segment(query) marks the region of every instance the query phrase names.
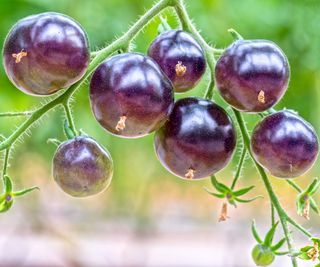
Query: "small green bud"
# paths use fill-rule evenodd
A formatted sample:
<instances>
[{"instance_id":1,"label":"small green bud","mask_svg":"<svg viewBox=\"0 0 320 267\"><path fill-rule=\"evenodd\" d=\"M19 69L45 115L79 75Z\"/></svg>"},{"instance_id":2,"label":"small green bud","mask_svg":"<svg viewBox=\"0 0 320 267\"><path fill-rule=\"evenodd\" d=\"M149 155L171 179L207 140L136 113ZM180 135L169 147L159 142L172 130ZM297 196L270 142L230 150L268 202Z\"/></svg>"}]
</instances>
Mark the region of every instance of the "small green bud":
<instances>
[{"instance_id":1,"label":"small green bud","mask_svg":"<svg viewBox=\"0 0 320 267\"><path fill-rule=\"evenodd\" d=\"M269 247L259 244L255 246L252 251L252 257L254 261L257 266L266 266L270 265L274 261L275 257L274 253L272 251Z\"/></svg>"}]
</instances>

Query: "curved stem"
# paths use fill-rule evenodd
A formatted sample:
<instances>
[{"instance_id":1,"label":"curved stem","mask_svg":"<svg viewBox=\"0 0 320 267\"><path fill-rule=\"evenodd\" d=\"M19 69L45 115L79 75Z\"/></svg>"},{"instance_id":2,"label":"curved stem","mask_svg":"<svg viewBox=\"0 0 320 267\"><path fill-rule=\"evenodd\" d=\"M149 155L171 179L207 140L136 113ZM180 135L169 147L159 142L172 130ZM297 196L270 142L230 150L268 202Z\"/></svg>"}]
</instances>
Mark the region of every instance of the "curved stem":
<instances>
[{"instance_id":1,"label":"curved stem","mask_svg":"<svg viewBox=\"0 0 320 267\"><path fill-rule=\"evenodd\" d=\"M203 48L207 61L210 73L210 82L204 97L211 99L214 91L215 73L214 75L216 60L215 55L219 55L224 51L221 49L216 49L212 47L207 43L193 24L186 10L182 0L161 0L148 11L123 35L118 39L114 41L109 45L102 49L91 53L91 61L85 74L82 79L64 91L54 99L33 112L0 113L0 117L25 116L30 117L25 121L7 138L0 143L0 151L5 150L5 156L4 161L3 174L6 174L11 146L15 143L18 138L22 135L38 120L45 114L59 105L63 105L65 110L68 121L71 129L76 132L69 105L69 99L86 81L97 67L109 56L120 50L126 52L131 42L150 21L164 9L171 6L175 9L183 29L193 34ZM244 143L244 149L241 156L239 164L232 187L234 187L240 175L247 149L263 181L269 196L272 207L277 213L280 220L290 253L293 253L293 243L288 226L288 222L308 237L313 236L308 231L295 221L289 217L281 205L276 195L265 171L253 158L250 149L250 138L241 113L233 108L235 116L240 128ZM292 257L292 266L297 267L296 257ZM274 224L274 213L272 210L272 221Z\"/></svg>"},{"instance_id":2,"label":"curved stem","mask_svg":"<svg viewBox=\"0 0 320 267\"><path fill-rule=\"evenodd\" d=\"M246 147L245 146L244 144L243 146L240 159L238 164L236 172L232 183L231 188L233 190L239 178L240 178L241 172L243 168L243 163L244 163L247 151Z\"/></svg>"},{"instance_id":3,"label":"curved stem","mask_svg":"<svg viewBox=\"0 0 320 267\"><path fill-rule=\"evenodd\" d=\"M0 143L0 151L6 149L11 145L33 124L38 120L46 113L61 104L66 103L76 90L80 88L90 76L94 70L98 67L98 65L110 55L119 49L126 48L129 44L136 36L148 23L151 19L167 7L172 6L175 2L172 0L161 0L155 5L147 12L121 37L106 47L99 51L95 52L95 55L88 67L86 73L81 80L76 83L62 93L62 94L40 108L33 112L27 120L23 123L6 139Z\"/></svg>"},{"instance_id":4,"label":"curved stem","mask_svg":"<svg viewBox=\"0 0 320 267\"><path fill-rule=\"evenodd\" d=\"M212 99L215 83L215 68L216 60L214 56L216 54L214 53L221 54L221 49L217 50L211 47L203 38L199 32L193 24L186 10L182 1L183 0L177 0L177 2L175 6L174 7L182 26L183 30L187 31L193 34L204 50L204 51L207 61L208 66L210 70L210 82L205 94L205 98Z\"/></svg>"},{"instance_id":5,"label":"curved stem","mask_svg":"<svg viewBox=\"0 0 320 267\"><path fill-rule=\"evenodd\" d=\"M291 234L288 228L288 221L300 230L300 231L309 237L309 232L290 218L282 207L264 170L254 159L252 156L250 148L250 138L247 130L242 116L239 111L233 109L243 137L244 145L248 151L264 183L270 199L271 203L277 212L283 229L286 240L290 253L294 252L293 251L293 243L292 239ZM183 4L182 0L177 0L177 3L175 7L176 12L181 22L183 29L192 33L193 33L204 49L207 60L211 73L211 81L208 89L205 96L212 96L213 92L214 85L210 84L214 82L214 73L216 61L214 57L214 52L210 46L209 46L196 29L192 23L187 13ZM297 267L297 261L295 257L291 257L293 267Z\"/></svg>"},{"instance_id":6,"label":"curved stem","mask_svg":"<svg viewBox=\"0 0 320 267\"><path fill-rule=\"evenodd\" d=\"M250 148L250 139L245 123L241 114L238 110L233 109L234 113L244 140L244 144L248 150L255 165L263 181L269 196L271 202L278 214L283 230L290 253L292 253L294 249L293 248L293 243L292 239L291 234L288 227L289 216L287 215L285 211L282 207L276 195L264 169L255 161L252 155ZM293 267L297 267L297 262L295 257L291 257Z\"/></svg>"}]
</instances>

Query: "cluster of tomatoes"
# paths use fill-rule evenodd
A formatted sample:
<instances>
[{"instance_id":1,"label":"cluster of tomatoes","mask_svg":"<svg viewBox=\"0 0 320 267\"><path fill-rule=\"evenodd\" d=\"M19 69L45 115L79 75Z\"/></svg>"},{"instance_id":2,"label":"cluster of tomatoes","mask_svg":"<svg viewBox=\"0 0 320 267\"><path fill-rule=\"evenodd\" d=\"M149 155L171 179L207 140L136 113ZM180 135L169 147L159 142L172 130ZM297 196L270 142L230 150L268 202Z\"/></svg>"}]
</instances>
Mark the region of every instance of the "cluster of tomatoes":
<instances>
[{"instance_id":1,"label":"cluster of tomatoes","mask_svg":"<svg viewBox=\"0 0 320 267\"><path fill-rule=\"evenodd\" d=\"M169 30L160 34L149 47L148 56L140 53L125 53L114 55L101 63L93 73L90 84L90 100L93 113L99 124L112 134L126 138L137 138L155 132L154 142L156 154L165 168L177 176L190 180L207 177L219 171L227 165L235 150L237 138L234 124L225 110L210 100L196 97L187 97L174 102L174 92L181 93L194 88L204 75L206 68L206 61L203 49L192 35L181 30ZM17 88L26 93L38 96L50 95L63 88L67 88L81 79L86 72L90 59L90 53L87 35L79 23L67 16L56 13L44 13L25 18L17 22L10 31L5 41L3 53L5 70L9 78ZM287 89L290 71L288 61L282 50L271 41L259 40L237 40L226 49L216 64L215 78L218 90L225 101L234 108L244 112L259 113L268 110L279 101ZM318 153L318 141L314 128L294 112L284 110L272 113L264 117L253 131L251 141L252 153L256 160L274 176L289 178L301 175L313 165ZM113 171L111 155L94 140L87 136L78 136L61 144L56 151L53 162L53 176L62 189L72 196L81 197L92 195L102 191L110 184Z\"/></svg>"}]
</instances>

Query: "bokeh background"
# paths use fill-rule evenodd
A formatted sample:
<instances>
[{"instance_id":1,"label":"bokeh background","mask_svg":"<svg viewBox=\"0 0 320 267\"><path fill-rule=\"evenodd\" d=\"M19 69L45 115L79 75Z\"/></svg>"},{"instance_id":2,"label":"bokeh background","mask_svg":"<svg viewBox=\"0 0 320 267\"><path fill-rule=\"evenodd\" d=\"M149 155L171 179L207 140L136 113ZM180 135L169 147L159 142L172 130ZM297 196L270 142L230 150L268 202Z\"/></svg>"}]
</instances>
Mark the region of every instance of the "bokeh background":
<instances>
[{"instance_id":1,"label":"bokeh background","mask_svg":"<svg viewBox=\"0 0 320 267\"><path fill-rule=\"evenodd\" d=\"M236 209L230 208L230 221L217 223L222 202L204 192L203 187L211 188L209 181L191 182L181 180L166 172L157 160L153 148L153 135L137 140L125 140L107 134L93 118L88 99L88 89L85 85L76 95L73 107L76 126L95 138L110 151L114 160L115 172L111 187L106 192L87 199L74 199L63 193L54 182L51 176L51 161L56 146L47 143L48 138L64 139L62 128L63 112L59 108L49 114L16 145L11 159L9 173L14 180L16 189L37 185L41 188L41 192L35 192L17 200L9 212L0 216L0 266L50 266L54 267L103 266L167 266L200 267L204 266L231 267L255 266L249 257L254 241L250 233L250 221L255 218L262 234L266 232L270 224L270 210L263 186L249 159L239 185L256 185L252 196L262 194L265 198L246 205L241 205ZM320 36L319 32L320 14L320 4L318 0L267 0L263 1L249 0L186 0L188 11L205 38L219 48L227 47L232 40L226 29L233 27L248 39L270 39L277 43L285 52L291 64L291 79L289 89L277 108L287 107L296 110L320 132L320 53ZM1 48L8 30L19 19L32 14L48 11L65 13L79 21L88 33L92 50L102 47L127 30L130 24L153 5L153 0L0 0L0 42ZM25 95L15 88L6 77L3 67L0 67L0 112L29 110L40 105L48 100ZM270 178L281 201L291 215L295 217L295 192L282 179ZM159 21L157 17L135 41L136 50L145 53L151 41L155 38ZM9 135L24 118L0 118L0 133ZM232 164L218 174L218 178L225 183L230 183L240 153L236 153ZM319 235L320 218L313 213L310 221L298 218L307 228ZM319 172L319 160L310 172L296 181L302 186L306 186ZM197 88L186 95L202 96L208 80L207 74ZM285 256L276 260L273 266L291 266L289 258ZM298 234L294 234L298 247L307 244L308 240ZM256 115L246 116L250 130L258 120ZM164 13L172 27L178 26L169 10ZM301 262L299 266L313 266L313 264ZM225 106L216 93L215 100Z\"/></svg>"}]
</instances>

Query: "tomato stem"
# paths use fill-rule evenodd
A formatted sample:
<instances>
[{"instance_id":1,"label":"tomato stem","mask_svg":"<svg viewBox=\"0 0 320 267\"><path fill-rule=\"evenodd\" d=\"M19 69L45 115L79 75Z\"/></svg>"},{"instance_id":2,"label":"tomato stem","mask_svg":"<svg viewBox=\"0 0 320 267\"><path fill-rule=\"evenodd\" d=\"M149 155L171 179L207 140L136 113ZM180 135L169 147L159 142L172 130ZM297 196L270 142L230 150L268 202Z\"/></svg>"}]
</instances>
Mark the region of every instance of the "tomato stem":
<instances>
[{"instance_id":1,"label":"tomato stem","mask_svg":"<svg viewBox=\"0 0 320 267\"><path fill-rule=\"evenodd\" d=\"M63 104L66 116L69 126L72 131L74 135L74 136L78 136L77 131L75 127L74 120L72 116L72 114L70 106L69 101L66 101L68 102Z\"/></svg>"},{"instance_id":2,"label":"tomato stem","mask_svg":"<svg viewBox=\"0 0 320 267\"><path fill-rule=\"evenodd\" d=\"M7 174L8 162L9 162L10 152L11 147L8 147L5 152L4 159L3 167L2 176L3 177Z\"/></svg>"},{"instance_id":3,"label":"tomato stem","mask_svg":"<svg viewBox=\"0 0 320 267\"><path fill-rule=\"evenodd\" d=\"M246 153L247 155L247 150L244 144L243 146L240 158L235 175L231 186L232 191L234 189L237 182L240 177L242 169L243 169L243 165L245 161Z\"/></svg>"},{"instance_id":4,"label":"tomato stem","mask_svg":"<svg viewBox=\"0 0 320 267\"><path fill-rule=\"evenodd\" d=\"M0 143L0 151L5 150L3 173L4 176L7 171L10 149L13 144L37 121L45 114L60 105L63 105L65 110L67 119L72 130L76 132L69 104L69 100L76 91L83 86L96 68L108 57L118 51L127 51L132 41L145 27L155 16L168 7L173 7L178 17L183 29L193 34L204 50L210 74L210 79L208 87L205 93L206 98L211 99L213 95L215 84L215 74L216 56L219 56L225 50L214 48L207 43L193 24L187 12L182 0L160 0L135 23L130 28L126 33L101 50L97 51L91 53L91 61L83 78L52 100L34 111L21 112L11 113L13 112L4 113L0 113L0 117L29 116L14 132ZM270 199L272 210L271 215L273 225L275 221L275 210L281 222L285 237L290 253L293 254L293 243L290 232L288 227L288 223L295 227L301 232L308 237L312 237L311 233L309 232L288 215L281 205L265 171L253 158L250 149L250 139L243 117L239 111L233 109L237 121L239 125L243 140L244 145L235 177L232 184L232 188L235 187L237 180L239 179L247 151L248 151L264 183ZM297 261L295 257L291 257L293 267L297 267ZM294 188L299 189L297 186L294 186L290 183Z\"/></svg>"},{"instance_id":5,"label":"tomato stem","mask_svg":"<svg viewBox=\"0 0 320 267\"><path fill-rule=\"evenodd\" d=\"M246 146L253 161L264 183L270 199L271 203L274 207L278 214L284 233L285 238L288 245L288 248L291 254L292 254L294 250L292 237L288 227L288 222L289 222L296 227L303 233L309 237L313 236L306 230L292 219L289 217L281 205L278 198L275 193L271 184L265 171L254 159L251 152L250 147L250 138L243 118L241 114L237 109L233 109L236 119L239 125L240 130L242 134L245 146ZM295 257L291 257L292 265L293 267L297 267L297 261Z\"/></svg>"}]
</instances>

